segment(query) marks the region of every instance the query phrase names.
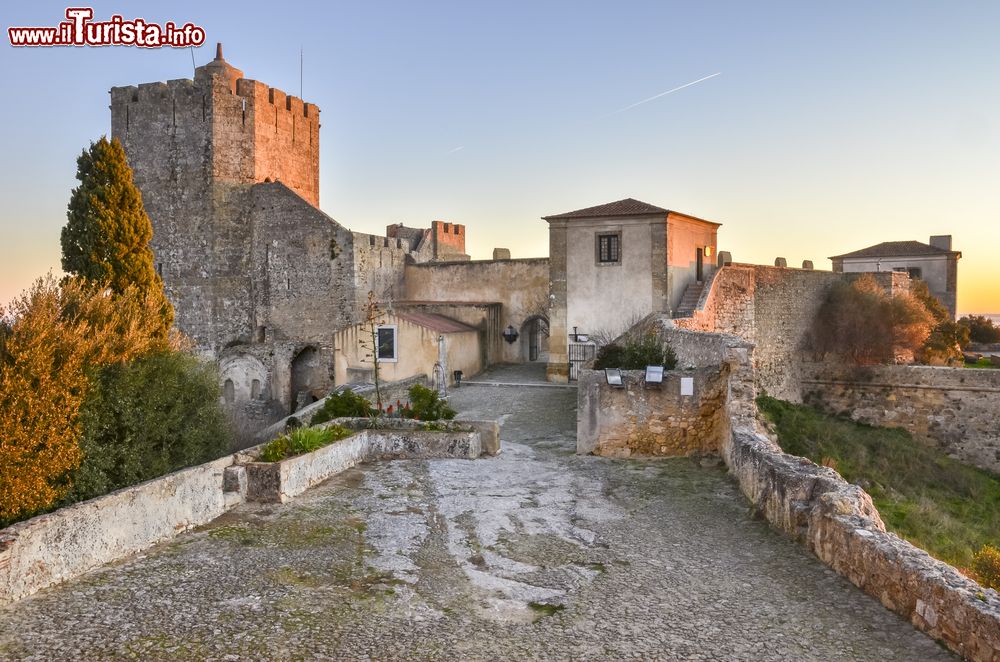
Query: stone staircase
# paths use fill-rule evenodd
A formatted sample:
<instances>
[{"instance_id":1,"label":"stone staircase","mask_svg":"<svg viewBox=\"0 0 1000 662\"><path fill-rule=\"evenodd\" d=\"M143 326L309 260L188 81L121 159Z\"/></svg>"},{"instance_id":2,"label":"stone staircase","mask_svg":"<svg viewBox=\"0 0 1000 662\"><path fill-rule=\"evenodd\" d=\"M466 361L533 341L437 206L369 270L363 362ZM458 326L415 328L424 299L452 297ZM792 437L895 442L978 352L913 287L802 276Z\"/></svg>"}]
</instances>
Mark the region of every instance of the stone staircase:
<instances>
[{"instance_id":1,"label":"stone staircase","mask_svg":"<svg viewBox=\"0 0 1000 662\"><path fill-rule=\"evenodd\" d=\"M705 286L705 282L692 282L686 287L680 303L674 313L673 317L677 318L692 317L697 306Z\"/></svg>"}]
</instances>

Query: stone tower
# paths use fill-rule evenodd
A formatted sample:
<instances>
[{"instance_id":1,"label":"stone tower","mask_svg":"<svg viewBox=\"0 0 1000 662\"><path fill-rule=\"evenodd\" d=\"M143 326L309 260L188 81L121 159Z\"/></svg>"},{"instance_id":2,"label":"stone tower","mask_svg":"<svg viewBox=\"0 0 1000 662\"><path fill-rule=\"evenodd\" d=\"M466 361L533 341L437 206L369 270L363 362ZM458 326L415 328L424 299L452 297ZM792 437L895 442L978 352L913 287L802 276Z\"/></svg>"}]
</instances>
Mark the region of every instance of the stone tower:
<instances>
[{"instance_id":1,"label":"stone tower","mask_svg":"<svg viewBox=\"0 0 1000 662\"><path fill-rule=\"evenodd\" d=\"M214 61L196 69L194 78L111 88L112 136L121 140L154 228L152 248L169 297L177 308L177 325L204 352L215 355L225 346L250 339L264 324L257 318L264 296L255 277L255 226L250 217L254 210L255 184L278 181L315 209L319 201L319 108L262 83L244 78L242 72L224 61L220 43Z\"/></svg>"}]
</instances>

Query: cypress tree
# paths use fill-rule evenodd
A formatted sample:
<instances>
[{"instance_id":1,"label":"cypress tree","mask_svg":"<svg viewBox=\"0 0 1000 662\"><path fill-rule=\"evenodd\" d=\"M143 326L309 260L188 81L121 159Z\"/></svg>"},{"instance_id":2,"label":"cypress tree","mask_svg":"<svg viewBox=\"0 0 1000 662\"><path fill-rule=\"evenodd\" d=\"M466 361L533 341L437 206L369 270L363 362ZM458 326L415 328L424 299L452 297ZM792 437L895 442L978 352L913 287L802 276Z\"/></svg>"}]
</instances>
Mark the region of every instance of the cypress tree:
<instances>
[{"instance_id":1,"label":"cypress tree","mask_svg":"<svg viewBox=\"0 0 1000 662\"><path fill-rule=\"evenodd\" d=\"M115 294L122 294L130 284L148 295L162 299L163 333L169 329L173 321L173 309L163 293L162 281L154 267L152 250L149 245L152 234L152 226L144 209L140 192L133 182L131 170L120 142L103 137L81 153L77 161L77 179L81 182L72 192L68 208L68 222L61 232L62 266L65 271L93 284L110 288Z\"/></svg>"}]
</instances>

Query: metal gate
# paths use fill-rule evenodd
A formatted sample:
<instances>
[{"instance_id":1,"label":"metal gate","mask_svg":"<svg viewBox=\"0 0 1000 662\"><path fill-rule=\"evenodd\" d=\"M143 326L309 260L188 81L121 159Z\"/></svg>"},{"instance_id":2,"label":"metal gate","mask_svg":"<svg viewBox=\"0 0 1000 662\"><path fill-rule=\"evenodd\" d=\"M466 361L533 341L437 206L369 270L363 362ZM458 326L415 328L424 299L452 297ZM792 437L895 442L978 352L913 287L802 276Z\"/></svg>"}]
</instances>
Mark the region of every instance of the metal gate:
<instances>
[{"instance_id":1,"label":"metal gate","mask_svg":"<svg viewBox=\"0 0 1000 662\"><path fill-rule=\"evenodd\" d=\"M596 345L593 343L570 342L568 346L569 370L569 381L575 381L578 379L580 370L585 363L595 358L596 352Z\"/></svg>"}]
</instances>

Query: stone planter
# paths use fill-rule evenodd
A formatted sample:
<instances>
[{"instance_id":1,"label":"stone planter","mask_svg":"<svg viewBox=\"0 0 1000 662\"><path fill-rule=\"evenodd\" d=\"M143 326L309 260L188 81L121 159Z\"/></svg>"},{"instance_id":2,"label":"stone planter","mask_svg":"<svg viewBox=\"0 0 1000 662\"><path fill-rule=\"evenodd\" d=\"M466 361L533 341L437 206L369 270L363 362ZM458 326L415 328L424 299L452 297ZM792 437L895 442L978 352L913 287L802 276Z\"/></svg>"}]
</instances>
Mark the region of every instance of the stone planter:
<instances>
[{"instance_id":1,"label":"stone planter","mask_svg":"<svg viewBox=\"0 0 1000 662\"><path fill-rule=\"evenodd\" d=\"M248 501L283 503L336 474L366 461L401 459L458 458L474 459L483 454L482 434L464 423L451 426L458 429L439 431L422 430L419 422L399 421L386 428L361 429L355 434L312 452L271 463L251 461L246 463ZM367 419L339 419L330 423L357 428L367 423ZM497 436L495 441L489 440L499 451Z\"/></svg>"}]
</instances>

